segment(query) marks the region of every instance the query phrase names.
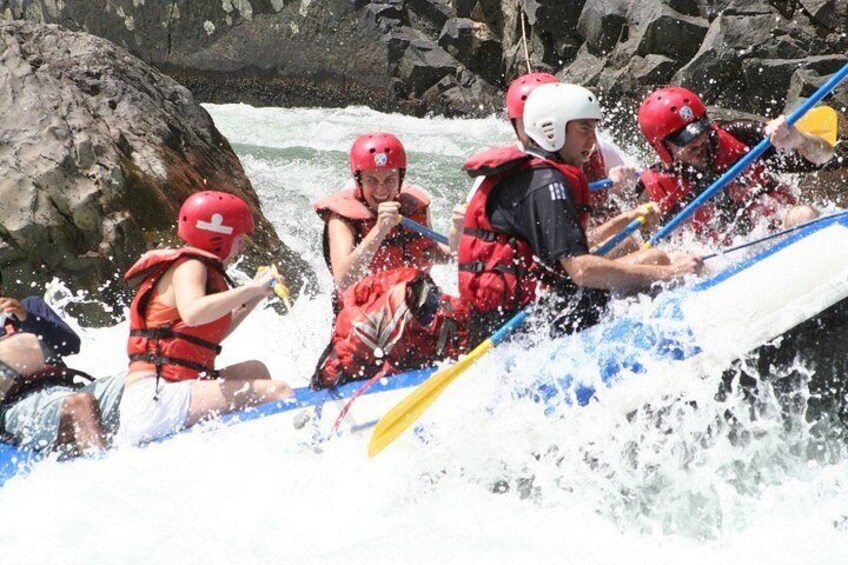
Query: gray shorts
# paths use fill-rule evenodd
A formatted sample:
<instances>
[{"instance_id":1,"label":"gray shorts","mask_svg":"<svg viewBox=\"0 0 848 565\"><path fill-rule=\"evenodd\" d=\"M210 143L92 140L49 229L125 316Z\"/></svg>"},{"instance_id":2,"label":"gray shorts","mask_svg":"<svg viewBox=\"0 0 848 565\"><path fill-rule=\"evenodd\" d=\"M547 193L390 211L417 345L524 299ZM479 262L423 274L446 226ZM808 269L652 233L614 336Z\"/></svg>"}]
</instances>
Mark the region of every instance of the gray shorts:
<instances>
[{"instance_id":1,"label":"gray shorts","mask_svg":"<svg viewBox=\"0 0 848 565\"><path fill-rule=\"evenodd\" d=\"M52 386L31 394L11 405L0 408L0 427L20 448L34 450L51 449L57 440L62 406L67 397L77 392L88 392L92 393L100 408L103 429L107 436L112 436L117 430L119 413L118 409L123 389L123 375L100 378L80 389L63 386Z\"/></svg>"}]
</instances>

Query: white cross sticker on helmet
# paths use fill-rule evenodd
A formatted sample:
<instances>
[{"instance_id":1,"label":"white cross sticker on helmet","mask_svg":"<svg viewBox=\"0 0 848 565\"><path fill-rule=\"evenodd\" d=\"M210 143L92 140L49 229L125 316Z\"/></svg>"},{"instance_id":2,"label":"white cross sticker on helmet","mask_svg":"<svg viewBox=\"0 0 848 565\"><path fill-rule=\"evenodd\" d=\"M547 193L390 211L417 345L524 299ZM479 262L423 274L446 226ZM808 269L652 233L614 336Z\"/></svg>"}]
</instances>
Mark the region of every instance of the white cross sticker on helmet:
<instances>
[{"instance_id":1,"label":"white cross sticker on helmet","mask_svg":"<svg viewBox=\"0 0 848 565\"><path fill-rule=\"evenodd\" d=\"M197 220L196 227L201 230L227 235L231 235L233 232L233 227L224 225L223 222L224 220L222 215L217 213L212 215L210 223L202 220Z\"/></svg>"},{"instance_id":2,"label":"white cross sticker on helmet","mask_svg":"<svg viewBox=\"0 0 848 565\"><path fill-rule=\"evenodd\" d=\"M683 105L680 109L678 113L681 118L685 121L690 122L694 117L694 113L692 109L687 105Z\"/></svg>"},{"instance_id":3,"label":"white cross sticker on helmet","mask_svg":"<svg viewBox=\"0 0 848 565\"><path fill-rule=\"evenodd\" d=\"M374 163L379 167L385 167L388 162L388 155L385 153L376 153L374 156Z\"/></svg>"}]
</instances>

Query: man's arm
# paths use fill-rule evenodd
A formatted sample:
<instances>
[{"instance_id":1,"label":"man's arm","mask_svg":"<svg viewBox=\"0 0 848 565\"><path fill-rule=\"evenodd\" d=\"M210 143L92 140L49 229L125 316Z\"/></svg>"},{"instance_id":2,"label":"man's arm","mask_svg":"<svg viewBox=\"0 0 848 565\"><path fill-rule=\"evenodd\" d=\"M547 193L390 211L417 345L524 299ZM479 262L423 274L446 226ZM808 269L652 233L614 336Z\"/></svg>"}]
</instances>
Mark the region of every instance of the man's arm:
<instances>
[{"instance_id":1,"label":"man's arm","mask_svg":"<svg viewBox=\"0 0 848 565\"><path fill-rule=\"evenodd\" d=\"M672 281L689 274L697 274L703 266L703 262L700 258L690 255L680 255L669 265L637 265L620 262L593 255L586 254L574 257L565 257L560 260L561 264L576 285L584 287L621 291L643 290L649 288L654 282Z\"/></svg>"},{"instance_id":2,"label":"man's arm","mask_svg":"<svg viewBox=\"0 0 848 565\"><path fill-rule=\"evenodd\" d=\"M765 132L769 137L773 145L779 149L786 151L795 151L809 162L819 166L828 162L834 155L834 148L825 140L817 136L800 131L793 125L788 124L785 116L780 116L766 124Z\"/></svg>"}]
</instances>

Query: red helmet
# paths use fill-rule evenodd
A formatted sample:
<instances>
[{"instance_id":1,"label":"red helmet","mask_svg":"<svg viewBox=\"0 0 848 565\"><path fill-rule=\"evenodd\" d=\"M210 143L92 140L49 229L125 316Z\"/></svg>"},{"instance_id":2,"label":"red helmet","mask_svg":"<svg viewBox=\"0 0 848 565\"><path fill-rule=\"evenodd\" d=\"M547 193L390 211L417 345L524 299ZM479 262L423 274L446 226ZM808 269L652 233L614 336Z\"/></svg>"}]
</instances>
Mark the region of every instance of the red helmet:
<instances>
[{"instance_id":1,"label":"red helmet","mask_svg":"<svg viewBox=\"0 0 848 565\"><path fill-rule=\"evenodd\" d=\"M216 255L223 260L230 254L234 239L239 235L251 233L254 229L254 223L250 207L241 199L231 194L214 191L203 191L191 195L183 204L180 210L178 220L178 236L192 246Z\"/></svg>"},{"instance_id":2,"label":"red helmet","mask_svg":"<svg viewBox=\"0 0 848 565\"><path fill-rule=\"evenodd\" d=\"M543 84L560 82L554 75L547 73L529 73L518 77L511 82L506 93L506 105L508 117L510 120L518 118L522 118L526 101L530 93L537 87Z\"/></svg>"},{"instance_id":3,"label":"red helmet","mask_svg":"<svg viewBox=\"0 0 848 565\"><path fill-rule=\"evenodd\" d=\"M354 142L349 153L350 166L353 176L357 178L362 171L385 168L390 169L400 169L402 176L407 166L406 154L403 145L399 139L392 134L381 132L373 132L361 135Z\"/></svg>"},{"instance_id":4,"label":"red helmet","mask_svg":"<svg viewBox=\"0 0 848 565\"><path fill-rule=\"evenodd\" d=\"M706 118L706 107L697 95L687 89L680 87L666 87L658 90L648 96L641 105L638 112L638 120L642 133L661 158L667 164L671 164L673 160L664 141L669 137L679 133L680 139L674 141L679 145L684 145L711 126Z\"/></svg>"}]
</instances>

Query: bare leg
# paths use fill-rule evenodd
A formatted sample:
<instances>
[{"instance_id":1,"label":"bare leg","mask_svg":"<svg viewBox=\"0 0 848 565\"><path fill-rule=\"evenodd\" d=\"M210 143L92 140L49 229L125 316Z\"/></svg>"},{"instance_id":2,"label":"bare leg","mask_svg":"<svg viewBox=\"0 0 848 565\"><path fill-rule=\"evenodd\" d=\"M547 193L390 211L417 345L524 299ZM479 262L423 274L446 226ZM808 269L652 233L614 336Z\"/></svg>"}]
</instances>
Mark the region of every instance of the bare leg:
<instances>
[{"instance_id":1,"label":"bare leg","mask_svg":"<svg viewBox=\"0 0 848 565\"><path fill-rule=\"evenodd\" d=\"M219 371L219 378L227 380L247 380L270 379L271 376L268 369L264 363L256 360L250 360L225 367Z\"/></svg>"},{"instance_id":2,"label":"bare leg","mask_svg":"<svg viewBox=\"0 0 848 565\"><path fill-rule=\"evenodd\" d=\"M17 333L0 340L0 356L6 364L15 370L25 375L34 373L44 368L45 364L43 353L37 336L30 333Z\"/></svg>"},{"instance_id":3,"label":"bare leg","mask_svg":"<svg viewBox=\"0 0 848 565\"><path fill-rule=\"evenodd\" d=\"M789 228L811 221L819 216L819 211L809 205L801 205L793 207L788 211L783 220L783 229Z\"/></svg>"},{"instance_id":4,"label":"bare leg","mask_svg":"<svg viewBox=\"0 0 848 565\"><path fill-rule=\"evenodd\" d=\"M220 371L221 379L209 381L192 381L191 398L189 410L185 423L186 428L210 416L216 416L267 402L285 399L292 395L292 389L283 382L270 380L269 372L263 363L256 361L247 361L226 368Z\"/></svg>"},{"instance_id":5,"label":"bare leg","mask_svg":"<svg viewBox=\"0 0 848 565\"><path fill-rule=\"evenodd\" d=\"M57 447L69 447L75 452L86 452L104 449L106 445L100 421L100 413L98 405L92 393L81 393L70 394L64 401L61 409L57 442Z\"/></svg>"}]
</instances>

